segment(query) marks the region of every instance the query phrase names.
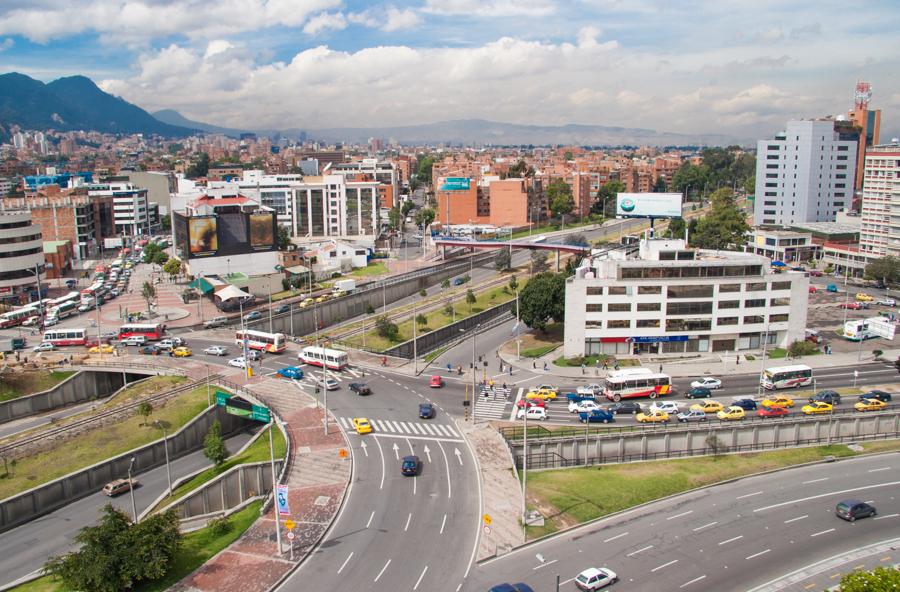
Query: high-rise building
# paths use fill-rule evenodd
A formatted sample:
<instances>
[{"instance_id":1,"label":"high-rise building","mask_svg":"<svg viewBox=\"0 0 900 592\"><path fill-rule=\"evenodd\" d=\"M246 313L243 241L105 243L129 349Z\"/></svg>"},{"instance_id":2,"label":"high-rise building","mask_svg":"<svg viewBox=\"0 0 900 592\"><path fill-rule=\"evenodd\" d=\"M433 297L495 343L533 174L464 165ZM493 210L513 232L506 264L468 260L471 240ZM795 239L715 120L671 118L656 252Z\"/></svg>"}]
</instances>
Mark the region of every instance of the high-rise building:
<instances>
[{"instance_id":1,"label":"high-rise building","mask_svg":"<svg viewBox=\"0 0 900 592\"><path fill-rule=\"evenodd\" d=\"M20 210L10 210L2 209L0 213L0 301L9 304L26 302L36 299L38 278L36 274L44 275L44 257L42 240L41 225L33 223L31 212L26 209Z\"/></svg>"},{"instance_id":2,"label":"high-rise building","mask_svg":"<svg viewBox=\"0 0 900 592\"><path fill-rule=\"evenodd\" d=\"M860 234L860 251L867 255L878 257L887 255L900 256L900 144L896 143L874 146L866 149L862 203L862 222Z\"/></svg>"},{"instance_id":3,"label":"high-rise building","mask_svg":"<svg viewBox=\"0 0 900 592\"><path fill-rule=\"evenodd\" d=\"M754 224L786 225L807 222L834 221L838 211L851 206L854 193L856 140L842 140L832 119L789 121L786 128L772 139L758 141Z\"/></svg>"},{"instance_id":4,"label":"high-rise building","mask_svg":"<svg viewBox=\"0 0 900 592\"><path fill-rule=\"evenodd\" d=\"M860 190L863 186L863 173L866 163L866 148L879 144L881 110L869 110L869 102L872 95L870 82L858 82L855 89L854 100L854 108L848 112L849 121L860 130L860 143L857 150L856 175L855 189Z\"/></svg>"},{"instance_id":5,"label":"high-rise building","mask_svg":"<svg viewBox=\"0 0 900 592\"><path fill-rule=\"evenodd\" d=\"M114 221L116 234L135 236L145 233L149 233L151 224L147 189L139 188L128 182L111 182L88 186L88 196L113 196Z\"/></svg>"}]
</instances>

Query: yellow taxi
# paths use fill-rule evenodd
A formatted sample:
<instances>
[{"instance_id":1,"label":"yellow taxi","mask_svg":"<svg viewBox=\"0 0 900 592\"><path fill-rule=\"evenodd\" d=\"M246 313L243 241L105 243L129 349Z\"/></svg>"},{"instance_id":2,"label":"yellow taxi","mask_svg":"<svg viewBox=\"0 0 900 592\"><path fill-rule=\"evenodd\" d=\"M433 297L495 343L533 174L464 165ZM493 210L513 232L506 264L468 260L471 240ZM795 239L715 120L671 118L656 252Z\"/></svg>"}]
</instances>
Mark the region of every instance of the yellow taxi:
<instances>
[{"instance_id":1,"label":"yellow taxi","mask_svg":"<svg viewBox=\"0 0 900 592\"><path fill-rule=\"evenodd\" d=\"M789 408L794 406L794 401L788 397L782 396L777 396L763 400L760 406L765 407L780 407Z\"/></svg>"},{"instance_id":2,"label":"yellow taxi","mask_svg":"<svg viewBox=\"0 0 900 592\"><path fill-rule=\"evenodd\" d=\"M306 298L301 302L297 305L301 308L304 308L314 303L316 301L312 298Z\"/></svg>"},{"instance_id":3,"label":"yellow taxi","mask_svg":"<svg viewBox=\"0 0 900 592\"><path fill-rule=\"evenodd\" d=\"M558 388L548 384L542 384L532 389L531 388L532 392L538 392L546 394L546 398L553 399L557 398L558 392Z\"/></svg>"},{"instance_id":4,"label":"yellow taxi","mask_svg":"<svg viewBox=\"0 0 900 592\"><path fill-rule=\"evenodd\" d=\"M716 414L724 410L723 404L715 400L710 399L695 404L690 407L691 410L698 411L702 411L707 414Z\"/></svg>"},{"instance_id":5,"label":"yellow taxi","mask_svg":"<svg viewBox=\"0 0 900 592\"><path fill-rule=\"evenodd\" d=\"M801 410L805 415L824 414L831 413L833 408L832 405L821 401L815 401L803 406Z\"/></svg>"},{"instance_id":6,"label":"yellow taxi","mask_svg":"<svg viewBox=\"0 0 900 592\"><path fill-rule=\"evenodd\" d=\"M854 404L854 408L858 411L875 411L880 410L886 407L886 403L878 399L865 399Z\"/></svg>"},{"instance_id":7,"label":"yellow taxi","mask_svg":"<svg viewBox=\"0 0 900 592\"><path fill-rule=\"evenodd\" d=\"M525 399L542 399L540 400L555 399L556 397L556 393L551 391L539 390L532 390L525 394Z\"/></svg>"},{"instance_id":8,"label":"yellow taxi","mask_svg":"<svg viewBox=\"0 0 900 592\"><path fill-rule=\"evenodd\" d=\"M665 411L648 409L648 411L637 414L635 420L640 423L648 423L669 422L669 415Z\"/></svg>"},{"instance_id":9,"label":"yellow taxi","mask_svg":"<svg viewBox=\"0 0 900 592\"><path fill-rule=\"evenodd\" d=\"M368 419L364 418L352 418L352 424L357 433L361 435L364 434L371 433L373 430L372 426Z\"/></svg>"},{"instance_id":10,"label":"yellow taxi","mask_svg":"<svg viewBox=\"0 0 900 592\"><path fill-rule=\"evenodd\" d=\"M192 355L192 351L188 348L183 346L180 346L173 349L172 352L174 357L188 357Z\"/></svg>"},{"instance_id":11,"label":"yellow taxi","mask_svg":"<svg viewBox=\"0 0 900 592\"><path fill-rule=\"evenodd\" d=\"M323 294L315 299L316 304L317 303L321 303L326 301L330 298L327 294Z\"/></svg>"},{"instance_id":12,"label":"yellow taxi","mask_svg":"<svg viewBox=\"0 0 900 592\"><path fill-rule=\"evenodd\" d=\"M736 406L732 406L717 412L716 416L719 420L726 421L743 420L745 417L745 411L742 407Z\"/></svg>"},{"instance_id":13,"label":"yellow taxi","mask_svg":"<svg viewBox=\"0 0 900 592\"><path fill-rule=\"evenodd\" d=\"M874 301L874 297L871 296L865 293L859 292L861 293L857 293L855 297L857 301L862 302L867 302Z\"/></svg>"},{"instance_id":14,"label":"yellow taxi","mask_svg":"<svg viewBox=\"0 0 900 592\"><path fill-rule=\"evenodd\" d=\"M96 346L91 347L88 351L90 353L108 354L112 354L115 349L113 346L106 344L101 344Z\"/></svg>"}]
</instances>

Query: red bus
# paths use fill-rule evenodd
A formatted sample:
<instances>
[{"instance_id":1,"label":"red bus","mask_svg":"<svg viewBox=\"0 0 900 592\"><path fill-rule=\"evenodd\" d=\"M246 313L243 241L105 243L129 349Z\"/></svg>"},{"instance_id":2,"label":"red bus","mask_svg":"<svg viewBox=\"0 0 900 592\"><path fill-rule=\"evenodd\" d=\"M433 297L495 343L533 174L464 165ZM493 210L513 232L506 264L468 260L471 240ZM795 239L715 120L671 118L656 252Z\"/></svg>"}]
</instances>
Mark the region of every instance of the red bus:
<instances>
[{"instance_id":1,"label":"red bus","mask_svg":"<svg viewBox=\"0 0 900 592\"><path fill-rule=\"evenodd\" d=\"M125 339L131 336L143 336L150 341L162 339L166 330L166 326L160 323L150 323L146 324L128 324L120 326L118 339Z\"/></svg>"},{"instance_id":2,"label":"red bus","mask_svg":"<svg viewBox=\"0 0 900 592\"><path fill-rule=\"evenodd\" d=\"M58 329L50 329L44 332L43 338L43 342L49 342L58 347L63 346L85 346L87 339L87 330L83 328L62 328Z\"/></svg>"}]
</instances>

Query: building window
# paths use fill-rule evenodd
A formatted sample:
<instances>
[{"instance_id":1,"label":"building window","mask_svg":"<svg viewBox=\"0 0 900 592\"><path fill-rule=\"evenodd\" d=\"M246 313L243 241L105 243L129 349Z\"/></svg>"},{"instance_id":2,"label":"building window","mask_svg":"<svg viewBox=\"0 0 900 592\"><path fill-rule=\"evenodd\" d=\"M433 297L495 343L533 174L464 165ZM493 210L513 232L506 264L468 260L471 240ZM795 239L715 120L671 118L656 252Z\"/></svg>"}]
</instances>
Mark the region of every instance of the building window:
<instances>
[{"instance_id":1,"label":"building window","mask_svg":"<svg viewBox=\"0 0 900 592\"><path fill-rule=\"evenodd\" d=\"M631 328L630 320L607 320L607 329L626 329Z\"/></svg>"},{"instance_id":2,"label":"building window","mask_svg":"<svg viewBox=\"0 0 900 592\"><path fill-rule=\"evenodd\" d=\"M607 306L607 312L631 312L631 303L609 303Z\"/></svg>"},{"instance_id":3,"label":"building window","mask_svg":"<svg viewBox=\"0 0 900 592\"><path fill-rule=\"evenodd\" d=\"M772 290L791 290L791 282L772 282Z\"/></svg>"},{"instance_id":4,"label":"building window","mask_svg":"<svg viewBox=\"0 0 900 592\"><path fill-rule=\"evenodd\" d=\"M690 302L668 303L666 311L668 316L676 315L697 314L712 314L712 301L707 301L705 302Z\"/></svg>"},{"instance_id":5,"label":"building window","mask_svg":"<svg viewBox=\"0 0 900 592\"><path fill-rule=\"evenodd\" d=\"M603 288L602 286L600 287L587 287L586 290L586 294L590 296L593 295L603 295Z\"/></svg>"},{"instance_id":6,"label":"building window","mask_svg":"<svg viewBox=\"0 0 900 592\"><path fill-rule=\"evenodd\" d=\"M706 285L695 285L669 286L667 289L667 294L669 299L696 298L711 298L713 295L713 285L708 284Z\"/></svg>"},{"instance_id":7,"label":"building window","mask_svg":"<svg viewBox=\"0 0 900 592\"><path fill-rule=\"evenodd\" d=\"M638 295L655 294L661 294L661 286L638 286Z\"/></svg>"},{"instance_id":8,"label":"building window","mask_svg":"<svg viewBox=\"0 0 900 592\"><path fill-rule=\"evenodd\" d=\"M774 315L770 315L769 320L769 321L773 323L776 322L787 322L788 320L789 315L787 314L776 314Z\"/></svg>"},{"instance_id":9,"label":"building window","mask_svg":"<svg viewBox=\"0 0 900 592\"><path fill-rule=\"evenodd\" d=\"M661 303L655 302L657 303L637 303L637 311L640 312L661 311Z\"/></svg>"},{"instance_id":10,"label":"building window","mask_svg":"<svg viewBox=\"0 0 900 592\"><path fill-rule=\"evenodd\" d=\"M603 311L603 307L602 303L590 303L586 305L586 312L601 312Z\"/></svg>"},{"instance_id":11,"label":"building window","mask_svg":"<svg viewBox=\"0 0 900 592\"><path fill-rule=\"evenodd\" d=\"M640 319L636 321L636 328L660 328L660 319Z\"/></svg>"},{"instance_id":12,"label":"building window","mask_svg":"<svg viewBox=\"0 0 900 592\"><path fill-rule=\"evenodd\" d=\"M626 287L620 286L610 286L608 289L608 295L612 296L617 295L626 295Z\"/></svg>"},{"instance_id":13,"label":"building window","mask_svg":"<svg viewBox=\"0 0 900 592\"><path fill-rule=\"evenodd\" d=\"M758 324L765 322L764 316L754 315L752 316L743 316L743 324Z\"/></svg>"},{"instance_id":14,"label":"building window","mask_svg":"<svg viewBox=\"0 0 900 592\"><path fill-rule=\"evenodd\" d=\"M732 293L741 291L741 284L719 284L719 293Z\"/></svg>"},{"instance_id":15,"label":"building window","mask_svg":"<svg viewBox=\"0 0 900 592\"><path fill-rule=\"evenodd\" d=\"M711 319L668 319L666 322L666 331L669 332L694 331L707 331L711 329Z\"/></svg>"},{"instance_id":16,"label":"building window","mask_svg":"<svg viewBox=\"0 0 900 592\"><path fill-rule=\"evenodd\" d=\"M736 300L731 300L727 301L720 301L718 304L718 309L735 309L740 307L740 301Z\"/></svg>"},{"instance_id":17,"label":"building window","mask_svg":"<svg viewBox=\"0 0 900 592\"><path fill-rule=\"evenodd\" d=\"M724 325L738 325L738 317L722 317L717 319L717 325L721 326Z\"/></svg>"},{"instance_id":18,"label":"building window","mask_svg":"<svg viewBox=\"0 0 900 592\"><path fill-rule=\"evenodd\" d=\"M763 297L763 299L748 299L744 301L745 308L757 308L766 306L766 301Z\"/></svg>"},{"instance_id":19,"label":"building window","mask_svg":"<svg viewBox=\"0 0 900 592\"><path fill-rule=\"evenodd\" d=\"M767 283L763 282L755 282L751 283L748 283L746 287L747 291L765 291L767 288Z\"/></svg>"},{"instance_id":20,"label":"building window","mask_svg":"<svg viewBox=\"0 0 900 592\"><path fill-rule=\"evenodd\" d=\"M772 298L770 301L770 306L790 306L790 298Z\"/></svg>"}]
</instances>

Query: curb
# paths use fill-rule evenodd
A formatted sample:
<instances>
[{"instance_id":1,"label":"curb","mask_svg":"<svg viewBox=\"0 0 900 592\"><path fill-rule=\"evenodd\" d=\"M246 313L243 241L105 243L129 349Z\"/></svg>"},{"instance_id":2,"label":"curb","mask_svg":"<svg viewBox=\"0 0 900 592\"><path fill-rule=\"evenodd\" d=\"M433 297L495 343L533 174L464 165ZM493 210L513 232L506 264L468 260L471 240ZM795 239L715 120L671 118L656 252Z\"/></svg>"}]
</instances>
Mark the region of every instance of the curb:
<instances>
[{"instance_id":1,"label":"curb","mask_svg":"<svg viewBox=\"0 0 900 592\"><path fill-rule=\"evenodd\" d=\"M827 462L835 462L893 454L900 454L900 451L889 451L838 458L831 461L821 460L778 468L745 475L694 488L681 492L646 502L552 533L527 542L506 554L492 557L479 561L476 565L483 565L514 553L561 536L595 525L601 522L613 519L638 510L659 502L669 501L676 498L715 487L732 483L747 479L794 469L817 465Z\"/></svg>"}]
</instances>

